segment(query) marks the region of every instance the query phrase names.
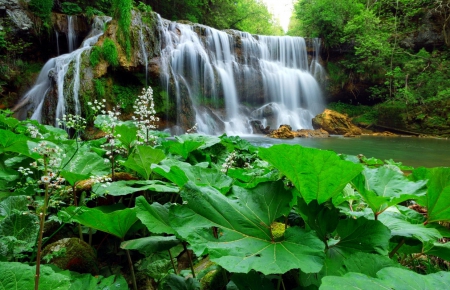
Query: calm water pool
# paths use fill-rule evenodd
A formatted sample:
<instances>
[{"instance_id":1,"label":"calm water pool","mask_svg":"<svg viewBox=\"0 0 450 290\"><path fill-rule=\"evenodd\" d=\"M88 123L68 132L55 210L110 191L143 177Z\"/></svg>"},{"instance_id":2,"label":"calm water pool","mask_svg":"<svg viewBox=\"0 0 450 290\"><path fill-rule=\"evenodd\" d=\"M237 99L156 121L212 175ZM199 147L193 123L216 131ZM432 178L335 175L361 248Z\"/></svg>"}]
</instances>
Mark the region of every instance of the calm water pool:
<instances>
[{"instance_id":1,"label":"calm water pool","mask_svg":"<svg viewBox=\"0 0 450 290\"><path fill-rule=\"evenodd\" d=\"M363 154L367 157L375 157L383 160L388 159L393 159L394 161L401 162L405 165L417 167L421 166L430 167L434 167L441 166L450 167L450 140L428 138L406 137L384 137L364 136L353 138L345 138L341 136L334 136L327 138L305 138L283 139L276 139L260 136L244 136L243 138L257 146L266 147L276 144L298 144L303 146L334 151L338 153L353 155Z\"/></svg>"}]
</instances>

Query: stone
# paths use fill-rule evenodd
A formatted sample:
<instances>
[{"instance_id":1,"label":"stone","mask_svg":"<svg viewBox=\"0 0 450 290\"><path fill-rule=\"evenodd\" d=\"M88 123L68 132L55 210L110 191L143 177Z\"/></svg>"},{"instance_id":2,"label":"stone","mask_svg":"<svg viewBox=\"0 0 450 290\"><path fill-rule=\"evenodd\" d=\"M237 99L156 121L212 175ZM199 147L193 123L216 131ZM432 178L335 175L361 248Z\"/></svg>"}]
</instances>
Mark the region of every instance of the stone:
<instances>
[{"instance_id":1,"label":"stone","mask_svg":"<svg viewBox=\"0 0 450 290\"><path fill-rule=\"evenodd\" d=\"M89 273L93 275L98 275L99 271L96 253L90 245L78 238L65 238L50 244L45 247L42 253L42 257L50 257L49 263L53 264L62 269L65 270L75 271L81 273Z\"/></svg>"},{"instance_id":2,"label":"stone","mask_svg":"<svg viewBox=\"0 0 450 290\"><path fill-rule=\"evenodd\" d=\"M361 135L362 133L361 129L352 123L350 119L346 116L337 112L327 109L326 109L321 113L314 117L312 121L312 124L315 129L323 129L331 134L343 135L348 133L351 135Z\"/></svg>"},{"instance_id":3,"label":"stone","mask_svg":"<svg viewBox=\"0 0 450 290\"><path fill-rule=\"evenodd\" d=\"M313 130L311 129L301 129L294 132L294 134L297 136L295 137L306 138L327 138L329 137L329 133L326 131L320 128L320 129Z\"/></svg>"},{"instance_id":4,"label":"stone","mask_svg":"<svg viewBox=\"0 0 450 290\"><path fill-rule=\"evenodd\" d=\"M371 134L374 136L387 136L394 137L398 136L397 134L387 131L383 131L385 132L378 132Z\"/></svg>"},{"instance_id":5,"label":"stone","mask_svg":"<svg viewBox=\"0 0 450 290\"><path fill-rule=\"evenodd\" d=\"M275 130L272 131L268 136L268 137L280 139L291 139L295 138L295 134L292 131L292 130L291 126L287 125L280 125L279 129Z\"/></svg>"},{"instance_id":6,"label":"stone","mask_svg":"<svg viewBox=\"0 0 450 290\"><path fill-rule=\"evenodd\" d=\"M270 126L268 126L264 127L261 122L262 121L257 120L253 120L249 122L252 128L253 134L269 134L270 132Z\"/></svg>"}]
</instances>

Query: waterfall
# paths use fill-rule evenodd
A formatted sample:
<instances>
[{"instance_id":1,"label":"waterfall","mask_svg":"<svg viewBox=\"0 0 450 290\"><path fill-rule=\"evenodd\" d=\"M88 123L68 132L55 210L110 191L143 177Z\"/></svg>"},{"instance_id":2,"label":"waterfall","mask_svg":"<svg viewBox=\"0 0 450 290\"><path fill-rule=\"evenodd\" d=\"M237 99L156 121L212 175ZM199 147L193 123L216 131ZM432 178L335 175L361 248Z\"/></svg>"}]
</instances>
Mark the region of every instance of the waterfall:
<instances>
[{"instance_id":1,"label":"waterfall","mask_svg":"<svg viewBox=\"0 0 450 290\"><path fill-rule=\"evenodd\" d=\"M103 16L94 18L94 22L90 32L79 48L70 53L65 54L51 59L45 64L38 77L34 85L22 98L13 110L15 111L25 109L25 111L34 110L31 118L40 122L42 121L44 106L47 106L45 102L51 90L56 88L57 93L55 113L55 118L61 119L68 109L68 100L72 103L73 108L70 113L76 114L80 114L81 108L78 96L80 84L80 77L81 57L82 53L90 49L96 43L98 39L103 33L104 24L111 20L111 17ZM69 72L71 67L71 77L66 79ZM55 120L55 126L58 126L57 122Z\"/></svg>"},{"instance_id":2,"label":"waterfall","mask_svg":"<svg viewBox=\"0 0 450 290\"><path fill-rule=\"evenodd\" d=\"M147 87L148 79L148 58L145 46L145 43L142 31L142 26L141 29L139 31L139 40L140 48L142 53L142 57L144 61L145 67L145 84Z\"/></svg>"},{"instance_id":3,"label":"waterfall","mask_svg":"<svg viewBox=\"0 0 450 290\"><path fill-rule=\"evenodd\" d=\"M72 15L67 15L67 32L66 34L68 46L68 51L69 53L73 52L74 49L76 44L76 34L74 30L74 23L75 21Z\"/></svg>"},{"instance_id":4,"label":"waterfall","mask_svg":"<svg viewBox=\"0 0 450 290\"><path fill-rule=\"evenodd\" d=\"M309 65L305 40L300 37L255 36L248 33L236 31L221 31L202 25L191 25L176 23L159 18L159 25L161 44L161 78L162 86L177 103L178 125L191 126L195 124L181 124L180 120L183 98L188 98L193 108L198 131L207 134L252 134L251 121L256 120L275 129L282 124L290 124L293 129L312 128L311 119L324 109L321 90L318 82L322 77L323 70L319 62L320 41L313 40L315 52Z\"/></svg>"},{"instance_id":5,"label":"waterfall","mask_svg":"<svg viewBox=\"0 0 450 290\"><path fill-rule=\"evenodd\" d=\"M59 42L59 35L58 31L55 30L56 41L57 55L58 56L60 55Z\"/></svg>"}]
</instances>

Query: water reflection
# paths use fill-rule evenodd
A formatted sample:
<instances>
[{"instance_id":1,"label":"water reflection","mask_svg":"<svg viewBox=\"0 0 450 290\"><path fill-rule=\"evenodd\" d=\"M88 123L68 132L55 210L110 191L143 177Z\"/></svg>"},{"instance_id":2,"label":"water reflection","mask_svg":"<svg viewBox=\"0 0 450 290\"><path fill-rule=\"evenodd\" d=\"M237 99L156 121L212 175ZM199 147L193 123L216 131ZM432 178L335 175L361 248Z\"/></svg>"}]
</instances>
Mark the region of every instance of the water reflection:
<instances>
[{"instance_id":1,"label":"water reflection","mask_svg":"<svg viewBox=\"0 0 450 290\"><path fill-rule=\"evenodd\" d=\"M409 137L384 137L364 136L353 138L345 138L341 136L333 136L329 138L314 138L276 139L269 138L261 136L245 136L244 138L256 146L267 147L277 144L298 144L303 146L334 151L338 153L353 155L363 154L367 157L375 157L383 160L392 159L397 162L401 162L405 165L417 167L421 166L430 167L444 166L449 168L450 164L450 140L440 139Z\"/></svg>"}]
</instances>

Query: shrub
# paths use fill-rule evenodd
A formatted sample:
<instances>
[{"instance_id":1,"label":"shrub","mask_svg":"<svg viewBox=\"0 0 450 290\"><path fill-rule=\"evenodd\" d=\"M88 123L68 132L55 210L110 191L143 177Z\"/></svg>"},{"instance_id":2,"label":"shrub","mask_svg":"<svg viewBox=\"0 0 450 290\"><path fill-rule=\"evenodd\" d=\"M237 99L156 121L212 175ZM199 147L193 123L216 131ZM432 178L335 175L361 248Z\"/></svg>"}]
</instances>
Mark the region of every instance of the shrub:
<instances>
[{"instance_id":1,"label":"shrub","mask_svg":"<svg viewBox=\"0 0 450 290\"><path fill-rule=\"evenodd\" d=\"M101 48L95 45L91 51L90 58L90 63L93 67L97 66L101 59L102 53Z\"/></svg>"},{"instance_id":2,"label":"shrub","mask_svg":"<svg viewBox=\"0 0 450 290\"><path fill-rule=\"evenodd\" d=\"M108 63L114 67L119 66L118 53L116 46L116 45L112 39L106 38L103 44L102 49L102 53L103 57Z\"/></svg>"},{"instance_id":3,"label":"shrub","mask_svg":"<svg viewBox=\"0 0 450 290\"><path fill-rule=\"evenodd\" d=\"M69 2L64 2L61 4L62 10L62 11L64 14L73 15L82 13L82 10L78 4Z\"/></svg>"}]
</instances>

